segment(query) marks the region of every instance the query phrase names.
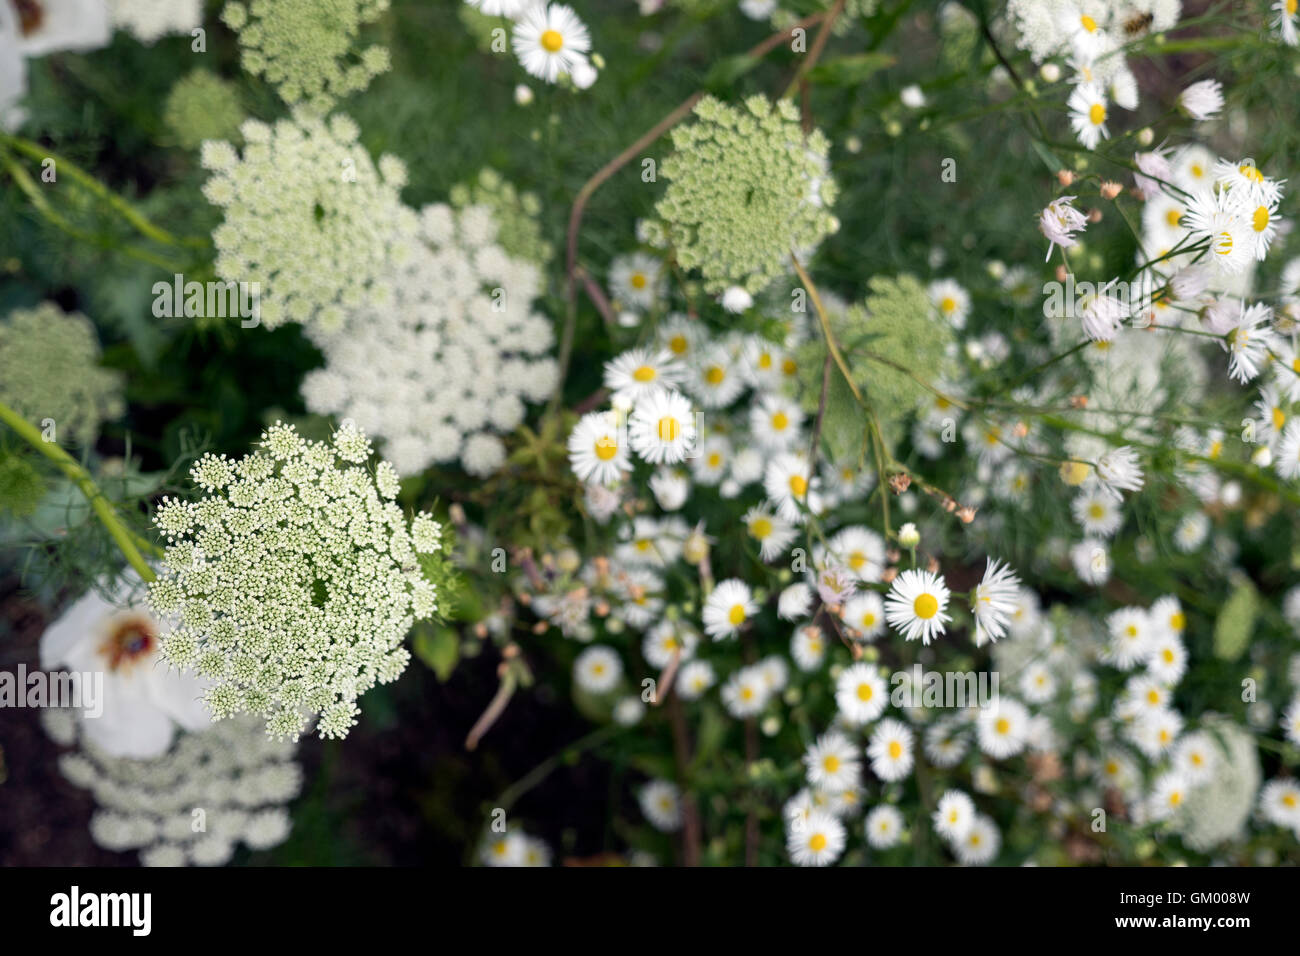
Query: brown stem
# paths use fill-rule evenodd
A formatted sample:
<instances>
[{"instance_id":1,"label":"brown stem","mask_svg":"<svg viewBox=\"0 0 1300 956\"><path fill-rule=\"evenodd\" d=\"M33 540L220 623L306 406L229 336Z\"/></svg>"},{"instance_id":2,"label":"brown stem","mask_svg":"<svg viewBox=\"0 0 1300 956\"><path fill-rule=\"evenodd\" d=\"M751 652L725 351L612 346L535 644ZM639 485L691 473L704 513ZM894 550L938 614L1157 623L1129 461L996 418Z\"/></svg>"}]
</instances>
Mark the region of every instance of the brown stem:
<instances>
[{"instance_id":1,"label":"brown stem","mask_svg":"<svg viewBox=\"0 0 1300 956\"><path fill-rule=\"evenodd\" d=\"M699 865L702 840L700 820L695 797L689 786L690 741L680 698L675 694L671 694L668 700L667 707L672 735L677 781L681 793L683 816L683 864L693 868Z\"/></svg>"}]
</instances>

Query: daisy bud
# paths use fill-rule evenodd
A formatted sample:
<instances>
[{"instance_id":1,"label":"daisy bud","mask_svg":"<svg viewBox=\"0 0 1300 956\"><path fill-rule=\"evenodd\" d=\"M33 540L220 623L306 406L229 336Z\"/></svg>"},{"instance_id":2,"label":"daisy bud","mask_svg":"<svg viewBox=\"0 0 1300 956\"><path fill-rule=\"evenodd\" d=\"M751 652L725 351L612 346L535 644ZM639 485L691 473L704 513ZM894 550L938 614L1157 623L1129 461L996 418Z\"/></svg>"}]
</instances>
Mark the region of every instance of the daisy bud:
<instances>
[{"instance_id":1,"label":"daisy bud","mask_svg":"<svg viewBox=\"0 0 1300 956\"><path fill-rule=\"evenodd\" d=\"M544 635L549 628L549 623L545 621L537 621L532 628L532 633L539 636Z\"/></svg>"},{"instance_id":2,"label":"daisy bud","mask_svg":"<svg viewBox=\"0 0 1300 956\"><path fill-rule=\"evenodd\" d=\"M907 522L901 527L898 533L898 539L900 544L909 549L914 549L920 544L921 536L915 524L911 522Z\"/></svg>"},{"instance_id":3,"label":"daisy bud","mask_svg":"<svg viewBox=\"0 0 1300 956\"><path fill-rule=\"evenodd\" d=\"M1065 461L1060 468L1060 475L1064 483L1072 487L1082 484L1087 478L1091 472L1091 466L1085 462L1079 461Z\"/></svg>"},{"instance_id":4,"label":"daisy bud","mask_svg":"<svg viewBox=\"0 0 1300 956\"><path fill-rule=\"evenodd\" d=\"M1100 192L1103 198L1109 200L1114 200L1122 191L1123 187L1119 183L1112 181L1102 181L1100 188Z\"/></svg>"},{"instance_id":5,"label":"daisy bud","mask_svg":"<svg viewBox=\"0 0 1300 956\"><path fill-rule=\"evenodd\" d=\"M1267 468L1271 466L1272 462L1272 453L1270 449L1267 445L1262 445L1251 455L1251 460L1253 464L1261 468Z\"/></svg>"},{"instance_id":6,"label":"daisy bud","mask_svg":"<svg viewBox=\"0 0 1300 956\"><path fill-rule=\"evenodd\" d=\"M1070 169L1062 169L1057 172L1058 181L1062 187L1068 187L1072 185L1075 180L1075 175Z\"/></svg>"},{"instance_id":7,"label":"daisy bud","mask_svg":"<svg viewBox=\"0 0 1300 956\"><path fill-rule=\"evenodd\" d=\"M970 524L974 519L978 510L971 506L962 506L957 512L957 517L965 524Z\"/></svg>"},{"instance_id":8,"label":"daisy bud","mask_svg":"<svg viewBox=\"0 0 1300 956\"><path fill-rule=\"evenodd\" d=\"M1144 147L1150 146L1154 140L1154 132L1148 127L1141 130L1137 135L1137 140L1140 145Z\"/></svg>"},{"instance_id":9,"label":"daisy bud","mask_svg":"<svg viewBox=\"0 0 1300 956\"><path fill-rule=\"evenodd\" d=\"M1100 209L1095 208L1088 211L1087 218L1088 222L1094 224L1101 221L1102 217L1102 213Z\"/></svg>"},{"instance_id":10,"label":"daisy bud","mask_svg":"<svg viewBox=\"0 0 1300 956\"><path fill-rule=\"evenodd\" d=\"M474 631L475 637L481 640L488 638L488 629L485 623L481 621L475 624Z\"/></svg>"},{"instance_id":11,"label":"daisy bud","mask_svg":"<svg viewBox=\"0 0 1300 956\"><path fill-rule=\"evenodd\" d=\"M927 562L927 570L932 574L937 574L939 570L939 563L936 558L930 557Z\"/></svg>"},{"instance_id":12,"label":"daisy bud","mask_svg":"<svg viewBox=\"0 0 1300 956\"><path fill-rule=\"evenodd\" d=\"M1018 421L1013 428L1013 433L1016 438L1024 438L1028 435L1029 431L1027 424L1022 421Z\"/></svg>"},{"instance_id":13,"label":"daisy bud","mask_svg":"<svg viewBox=\"0 0 1300 956\"><path fill-rule=\"evenodd\" d=\"M881 583L890 584L897 576L899 572L896 567L888 567L881 573Z\"/></svg>"},{"instance_id":14,"label":"daisy bud","mask_svg":"<svg viewBox=\"0 0 1300 956\"><path fill-rule=\"evenodd\" d=\"M570 74L576 89L585 90L591 87L598 77L598 72L589 60L584 58L575 64Z\"/></svg>"},{"instance_id":15,"label":"daisy bud","mask_svg":"<svg viewBox=\"0 0 1300 956\"><path fill-rule=\"evenodd\" d=\"M911 481L910 476L905 473L897 473L889 477L889 483L891 488L895 494L901 494L907 490Z\"/></svg>"},{"instance_id":16,"label":"daisy bud","mask_svg":"<svg viewBox=\"0 0 1300 956\"><path fill-rule=\"evenodd\" d=\"M743 313L753 306L753 296L744 288L737 286L731 286L725 290L722 296L721 304L725 310L734 314Z\"/></svg>"},{"instance_id":17,"label":"daisy bud","mask_svg":"<svg viewBox=\"0 0 1300 956\"><path fill-rule=\"evenodd\" d=\"M1069 273L1065 265L1062 264L1057 266L1055 273L1056 280L1063 283L1067 280Z\"/></svg>"},{"instance_id":18,"label":"daisy bud","mask_svg":"<svg viewBox=\"0 0 1300 956\"><path fill-rule=\"evenodd\" d=\"M1050 84L1058 82L1061 76L1061 71L1059 65L1048 61L1041 66L1039 72L1041 79L1045 82Z\"/></svg>"},{"instance_id":19,"label":"daisy bud","mask_svg":"<svg viewBox=\"0 0 1300 956\"><path fill-rule=\"evenodd\" d=\"M517 105L522 106L528 106L534 101L535 95L531 88L525 84L520 83L516 86L514 92L514 99Z\"/></svg>"}]
</instances>

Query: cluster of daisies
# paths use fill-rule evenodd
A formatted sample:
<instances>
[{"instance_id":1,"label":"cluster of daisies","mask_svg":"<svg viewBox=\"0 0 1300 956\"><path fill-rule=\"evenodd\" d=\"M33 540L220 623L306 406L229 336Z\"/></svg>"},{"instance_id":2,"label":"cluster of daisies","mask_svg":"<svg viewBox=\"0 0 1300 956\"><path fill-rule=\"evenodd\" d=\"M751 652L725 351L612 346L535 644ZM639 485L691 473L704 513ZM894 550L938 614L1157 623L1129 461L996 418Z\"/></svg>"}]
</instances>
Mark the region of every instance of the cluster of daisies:
<instances>
[{"instance_id":1,"label":"cluster of daisies","mask_svg":"<svg viewBox=\"0 0 1300 956\"><path fill-rule=\"evenodd\" d=\"M504 18L510 24L511 46L520 64L527 73L551 85L565 80L578 89L586 89L595 83L602 62L598 54L592 54L590 31L569 5L541 0L464 0L484 16ZM517 91L517 97L528 100L531 96Z\"/></svg>"}]
</instances>

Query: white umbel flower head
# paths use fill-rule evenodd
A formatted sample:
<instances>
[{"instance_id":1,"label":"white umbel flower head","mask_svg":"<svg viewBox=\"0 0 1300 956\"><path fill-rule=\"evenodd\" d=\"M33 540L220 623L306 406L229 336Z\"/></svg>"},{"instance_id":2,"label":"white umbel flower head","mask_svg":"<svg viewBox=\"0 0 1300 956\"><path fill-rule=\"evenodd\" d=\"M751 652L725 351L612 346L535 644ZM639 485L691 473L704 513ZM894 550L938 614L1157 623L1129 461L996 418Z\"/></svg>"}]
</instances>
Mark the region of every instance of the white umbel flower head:
<instances>
[{"instance_id":1,"label":"white umbel flower head","mask_svg":"<svg viewBox=\"0 0 1300 956\"><path fill-rule=\"evenodd\" d=\"M438 610L437 584L425 572L446 573L438 524L426 515L411 523L395 500L400 487L396 472L385 461L369 471L370 444L363 433L346 422L329 443L304 441L293 429L278 422L263 434L257 451L237 461L205 454L189 471L194 483L209 493L195 503L164 498L153 521L168 543L157 580L150 585L149 604L164 620L175 614L177 622L160 636L161 651L168 663L215 681L203 698L215 720L245 711L266 718L268 734L296 738L316 713L321 737L344 737L356 722L358 697L376 684L392 682L405 670L411 655L401 644L414 621L434 617Z\"/></svg>"}]
</instances>

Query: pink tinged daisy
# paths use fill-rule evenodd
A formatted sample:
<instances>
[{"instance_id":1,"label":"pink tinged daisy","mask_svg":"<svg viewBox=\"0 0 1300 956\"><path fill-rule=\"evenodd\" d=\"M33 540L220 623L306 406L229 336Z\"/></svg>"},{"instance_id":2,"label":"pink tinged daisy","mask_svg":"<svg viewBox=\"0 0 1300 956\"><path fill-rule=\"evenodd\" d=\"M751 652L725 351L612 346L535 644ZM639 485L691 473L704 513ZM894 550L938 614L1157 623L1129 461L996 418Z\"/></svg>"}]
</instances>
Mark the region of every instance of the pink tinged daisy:
<instances>
[{"instance_id":1,"label":"pink tinged daisy","mask_svg":"<svg viewBox=\"0 0 1300 956\"><path fill-rule=\"evenodd\" d=\"M718 583L706 600L702 613L702 617L706 633L716 641L734 637L744 625L758 610L758 605L753 599L751 590L744 582L737 579L728 579Z\"/></svg>"},{"instance_id":2,"label":"pink tinged daisy","mask_svg":"<svg viewBox=\"0 0 1300 956\"><path fill-rule=\"evenodd\" d=\"M953 789L945 792L940 798L936 809L932 815L933 824L937 833L947 841L958 841L964 838L974 824L976 816L976 809L974 803L966 793Z\"/></svg>"},{"instance_id":3,"label":"pink tinged daisy","mask_svg":"<svg viewBox=\"0 0 1300 956\"><path fill-rule=\"evenodd\" d=\"M864 823L865 835L870 846L876 849L888 849L897 845L902 837L904 826L902 814L894 806L885 804L875 807L868 814Z\"/></svg>"},{"instance_id":4,"label":"pink tinged daisy","mask_svg":"<svg viewBox=\"0 0 1300 956\"><path fill-rule=\"evenodd\" d=\"M1135 185L1149 198L1161 193L1163 183L1172 181L1174 173L1165 148L1161 148L1149 152L1135 153L1134 162L1138 169L1134 174Z\"/></svg>"},{"instance_id":5,"label":"pink tinged daisy","mask_svg":"<svg viewBox=\"0 0 1300 956\"><path fill-rule=\"evenodd\" d=\"M1106 126L1107 114L1107 104L1105 95L1101 88L1092 83L1086 83L1076 87L1069 98L1067 105L1071 114L1071 124L1080 143L1089 150L1095 149L1101 139L1110 137Z\"/></svg>"},{"instance_id":6,"label":"pink tinged daisy","mask_svg":"<svg viewBox=\"0 0 1300 956\"><path fill-rule=\"evenodd\" d=\"M695 450L697 433L695 414L689 401L679 392L659 391L640 400L631 416L629 428L629 442L633 450L649 464L674 464L684 460Z\"/></svg>"},{"instance_id":7,"label":"pink tinged daisy","mask_svg":"<svg viewBox=\"0 0 1300 956\"><path fill-rule=\"evenodd\" d=\"M841 617L853 636L863 641L870 642L883 632L885 625L884 603L879 593L868 590L854 595L844 605L841 612Z\"/></svg>"},{"instance_id":8,"label":"pink tinged daisy","mask_svg":"<svg viewBox=\"0 0 1300 956\"><path fill-rule=\"evenodd\" d=\"M776 514L767 505L759 505L749 509L743 517L743 522L749 535L758 542L761 560L769 563L785 555L789 547L798 535L795 527Z\"/></svg>"},{"instance_id":9,"label":"pink tinged daisy","mask_svg":"<svg viewBox=\"0 0 1300 956\"><path fill-rule=\"evenodd\" d=\"M884 781L891 782L901 780L909 774L913 766L913 733L905 724L891 718L886 718L878 723L871 736L867 751L873 774Z\"/></svg>"},{"instance_id":10,"label":"pink tinged daisy","mask_svg":"<svg viewBox=\"0 0 1300 956\"><path fill-rule=\"evenodd\" d=\"M912 569L901 572L893 581L886 602L886 620L908 640L921 639L927 646L935 636L945 633L945 624L952 619L945 612L951 594L942 577L932 572Z\"/></svg>"},{"instance_id":11,"label":"pink tinged daisy","mask_svg":"<svg viewBox=\"0 0 1300 956\"><path fill-rule=\"evenodd\" d=\"M858 748L843 734L832 731L819 737L804 755L803 760L807 773L808 783L815 788L833 794L858 787L860 783L861 766Z\"/></svg>"},{"instance_id":12,"label":"pink tinged daisy","mask_svg":"<svg viewBox=\"0 0 1300 956\"><path fill-rule=\"evenodd\" d=\"M618 413L607 411L589 413L579 420L567 442L571 467L578 478L585 483L611 486L619 482L631 468L626 449L621 441L623 431Z\"/></svg>"},{"instance_id":13,"label":"pink tinged daisy","mask_svg":"<svg viewBox=\"0 0 1300 956\"><path fill-rule=\"evenodd\" d=\"M590 50L590 37L586 27L571 8L565 5L539 2L521 12L513 30L512 43L515 54L527 72L550 83L555 83L561 75L571 74L587 61L586 53Z\"/></svg>"},{"instance_id":14,"label":"pink tinged daisy","mask_svg":"<svg viewBox=\"0 0 1300 956\"><path fill-rule=\"evenodd\" d=\"M1224 104L1222 86L1217 80L1207 79L1190 85L1183 90L1179 97L1179 105L1189 116L1198 121L1205 121L1220 112Z\"/></svg>"},{"instance_id":15,"label":"pink tinged daisy","mask_svg":"<svg viewBox=\"0 0 1300 956\"><path fill-rule=\"evenodd\" d=\"M1000 848L1000 833L991 819L983 815L977 815L970 828L964 836L953 844L953 850L960 862L964 865L972 866L987 864L995 858Z\"/></svg>"},{"instance_id":16,"label":"pink tinged daisy","mask_svg":"<svg viewBox=\"0 0 1300 956\"><path fill-rule=\"evenodd\" d=\"M1005 635L1011 615L1016 607L1020 591L1020 580L1014 571L1006 564L987 557L985 574L973 592L972 611L976 625L976 645L983 645L983 638L994 641Z\"/></svg>"},{"instance_id":17,"label":"pink tinged daisy","mask_svg":"<svg viewBox=\"0 0 1300 956\"><path fill-rule=\"evenodd\" d=\"M1273 318L1273 311L1270 306L1260 303L1247 307L1243 301L1234 326L1225 336L1221 346L1229 355L1229 371L1232 378L1244 384L1257 376L1265 362L1269 361L1275 338L1270 326Z\"/></svg>"},{"instance_id":18,"label":"pink tinged daisy","mask_svg":"<svg viewBox=\"0 0 1300 956\"><path fill-rule=\"evenodd\" d=\"M636 348L623 353L606 364L604 372L604 385L612 391L612 401L618 406L630 409L641 399L664 390L678 388L686 371L668 349Z\"/></svg>"},{"instance_id":19,"label":"pink tinged daisy","mask_svg":"<svg viewBox=\"0 0 1300 956\"><path fill-rule=\"evenodd\" d=\"M1062 196L1050 203L1040 214L1039 225L1040 231L1049 241L1049 248L1046 258L1050 259L1053 248L1058 245L1064 248L1069 248L1077 244L1075 233L1085 230L1088 221L1082 212L1070 205L1076 196Z\"/></svg>"},{"instance_id":20,"label":"pink tinged daisy","mask_svg":"<svg viewBox=\"0 0 1300 956\"><path fill-rule=\"evenodd\" d=\"M798 866L824 866L834 863L843 852L846 842L845 826L830 811L812 810L806 814L789 821L787 825L787 850L792 861Z\"/></svg>"},{"instance_id":21,"label":"pink tinged daisy","mask_svg":"<svg viewBox=\"0 0 1300 956\"><path fill-rule=\"evenodd\" d=\"M977 738L980 750L989 756L999 760L1014 756L1024 749L1029 734L1029 715L1027 709L1017 700L1004 696L980 709L976 722Z\"/></svg>"},{"instance_id":22,"label":"pink tinged daisy","mask_svg":"<svg viewBox=\"0 0 1300 956\"><path fill-rule=\"evenodd\" d=\"M840 717L850 726L862 726L879 718L888 702L888 693L884 679L875 665L859 661L841 672L836 682L835 698Z\"/></svg>"},{"instance_id":23,"label":"pink tinged daisy","mask_svg":"<svg viewBox=\"0 0 1300 956\"><path fill-rule=\"evenodd\" d=\"M1144 479L1136 452L1131 446L1123 446L1108 451L1097 459L1091 480L1099 490L1117 501L1121 500L1123 491L1138 491L1143 487Z\"/></svg>"}]
</instances>

